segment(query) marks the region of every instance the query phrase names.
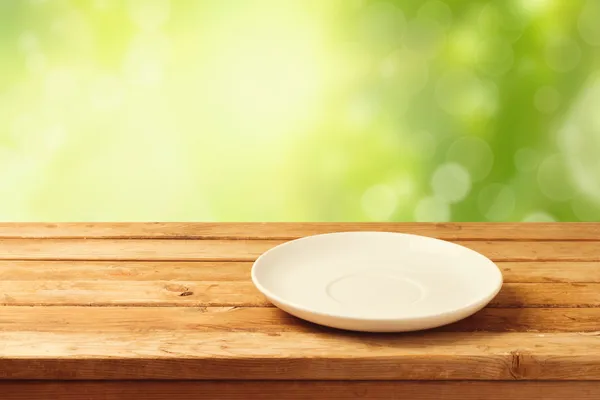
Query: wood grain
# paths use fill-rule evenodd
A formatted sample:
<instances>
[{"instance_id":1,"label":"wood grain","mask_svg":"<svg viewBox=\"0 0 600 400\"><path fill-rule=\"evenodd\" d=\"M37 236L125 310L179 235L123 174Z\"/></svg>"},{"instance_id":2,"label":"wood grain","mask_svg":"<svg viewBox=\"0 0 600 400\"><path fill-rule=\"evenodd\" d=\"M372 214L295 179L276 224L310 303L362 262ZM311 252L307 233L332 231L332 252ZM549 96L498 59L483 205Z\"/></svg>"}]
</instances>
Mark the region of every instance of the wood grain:
<instances>
[{"instance_id":1,"label":"wood grain","mask_svg":"<svg viewBox=\"0 0 600 400\"><path fill-rule=\"evenodd\" d=\"M137 381L77 382L8 381L0 383L0 390L3 400L26 400L54 398L60 400L130 400L134 398L149 400L181 399L264 400L312 400L316 399L341 400L357 399L380 400L400 399L421 400L508 400L597 400L600 396L600 383L587 381L577 382L471 382L465 381L449 382L381 381L168 381L157 381L141 382Z\"/></svg>"},{"instance_id":2,"label":"wood grain","mask_svg":"<svg viewBox=\"0 0 600 400\"><path fill-rule=\"evenodd\" d=\"M304 332L335 331L296 318L276 308L232 307L93 307L66 306L50 307L18 307L4 306L0 315L0 331L47 332L62 333L77 332L96 333L119 332L132 333L163 331L221 332ZM600 331L600 308L526 308L520 309L486 308L472 316L456 323L435 329L435 331L456 332L486 331L491 332L593 332Z\"/></svg>"},{"instance_id":3,"label":"wood grain","mask_svg":"<svg viewBox=\"0 0 600 400\"><path fill-rule=\"evenodd\" d=\"M186 281L249 281L252 262L190 261L83 261L5 260L0 260L0 280L15 280L19 281L34 280L103 280L126 281L179 280ZM506 283L600 283L600 262L497 262Z\"/></svg>"},{"instance_id":4,"label":"wood grain","mask_svg":"<svg viewBox=\"0 0 600 400\"><path fill-rule=\"evenodd\" d=\"M50 306L110 306L114 305L129 306L181 306L185 307L210 306L253 306L272 307L271 303L248 281L125 281L117 285L112 281L73 281L0 281L0 305L21 306L39 305ZM600 307L600 283L505 283L500 292L490 303L489 307Z\"/></svg>"},{"instance_id":5,"label":"wood grain","mask_svg":"<svg viewBox=\"0 0 600 400\"><path fill-rule=\"evenodd\" d=\"M254 286L251 282L221 281L208 282L186 281L129 281L116 285L111 281L0 281L0 305L36 305L51 306L55 305L90 306L124 305L129 306L259 306L267 307L271 305L266 299Z\"/></svg>"},{"instance_id":6,"label":"wood grain","mask_svg":"<svg viewBox=\"0 0 600 400\"><path fill-rule=\"evenodd\" d=\"M493 307L600 307L600 284L593 283L514 283L512 284L504 284L500 292L490 304Z\"/></svg>"},{"instance_id":7,"label":"wood grain","mask_svg":"<svg viewBox=\"0 0 600 400\"><path fill-rule=\"evenodd\" d=\"M5 280L30 281L79 280L135 281L160 281L164 280L181 281L249 281L252 262L188 261L83 261L41 261L37 260L29 261L0 261L0 281ZM600 263L598 263L598 269L600 272Z\"/></svg>"},{"instance_id":8,"label":"wood grain","mask_svg":"<svg viewBox=\"0 0 600 400\"><path fill-rule=\"evenodd\" d=\"M411 224L314 224L130 223L62 224L0 224L0 379L117 380L124 382L72 382L71 390L44 381L22 388L21 382L0 382L1 399L11 396L85 398L117 399L143 394L185 397L197 394L230 398L319 398L326 392L330 397L405 398L453 398L516 398L519 393L534 398L598 398L600 375L600 307L600 224ZM506 280L502 290L486 309L460 322L429 331L404 334L359 334L321 327L293 317L273 307L254 287L248 278L252 262L262 253L284 241L312 234L349 230L375 230L409 232L453 241L487 255L499 265ZM142 382L138 380L177 380L177 393L168 382Z\"/></svg>"},{"instance_id":9,"label":"wood grain","mask_svg":"<svg viewBox=\"0 0 600 400\"><path fill-rule=\"evenodd\" d=\"M221 332L159 331L147 333L92 333L11 332L0 332L0 379L120 379L182 379L250 380L257 379L280 380L508 380L600 380L600 353L592 350L600 347L600 336L596 333L547 333L447 332L381 335L340 332Z\"/></svg>"},{"instance_id":10,"label":"wood grain","mask_svg":"<svg viewBox=\"0 0 600 400\"><path fill-rule=\"evenodd\" d=\"M136 261L155 260L209 261L213 260L226 261L253 261L264 252L286 241L280 240L174 240L156 239L152 240L132 239L123 240L115 239L0 239L0 259L7 260L128 260ZM456 241L456 243L477 251L495 261L600 261L600 243L593 242L555 241L551 242L529 241L516 242L504 241Z\"/></svg>"},{"instance_id":11,"label":"wood grain","mask_svg":"<svg viewBox=\"0 0 600 400\"><path fill-rule=\"evenodd\" d=\"M135 223L121 222L119 223L0 223L0 238L140 238L223 239L293 239L305 236L333 232L363 230L400 232L416 234L450 240L557 240L561 241L572 240L600 240L600 224L596 223L413 223L409 222L395 223L197 223Z\"/></svg>"},{"instance_id":12,"label":"wood grain","mask_svg":"<svg viewBox=\"0 0 600 400\"><path fill-rule=\"evenodd\" d=\"M193 260L253 261L261 254L271 248L284 242L279 240L153 240L133 239L129 240L107 239L0 239L0 259L67 260Z\"/></svg>"},{"instance_id":13,"label":"wood grain","mask_svg":"<svg viewBox=\"0 0 600 400\"><path fill-rule=\"evenodd\" d=\"M497 265L501 269L505 282L510 283L541 283L545 282L566 283L600 283L600 262L498 262Z\"/></svg>"}]
</instances>

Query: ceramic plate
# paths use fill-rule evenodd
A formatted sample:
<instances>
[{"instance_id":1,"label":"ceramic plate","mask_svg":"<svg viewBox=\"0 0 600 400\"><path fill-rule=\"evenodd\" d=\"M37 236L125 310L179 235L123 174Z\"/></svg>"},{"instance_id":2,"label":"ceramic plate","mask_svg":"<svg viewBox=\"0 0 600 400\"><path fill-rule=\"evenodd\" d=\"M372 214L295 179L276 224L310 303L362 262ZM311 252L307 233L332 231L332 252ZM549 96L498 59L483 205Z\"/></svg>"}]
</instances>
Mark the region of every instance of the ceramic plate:
<instances>
[{"instance_id":1,"label":"ceramic plate","mask_svg":"<svg viewBox=\"0 0 600 400\"><path fill-rule=\"evenodd\" d=\"M311 236L287 242L266 252L257 259L252 268L252 279L257 288L277 307L295 316L321 325L348 330L379 332L395 332L428 329L458 321L478 311L491 301L500 290L503 280L499 268L488 258L468 248L446 241L409 234L381 232L343 232Z\"/></svg>"}]
</instances>

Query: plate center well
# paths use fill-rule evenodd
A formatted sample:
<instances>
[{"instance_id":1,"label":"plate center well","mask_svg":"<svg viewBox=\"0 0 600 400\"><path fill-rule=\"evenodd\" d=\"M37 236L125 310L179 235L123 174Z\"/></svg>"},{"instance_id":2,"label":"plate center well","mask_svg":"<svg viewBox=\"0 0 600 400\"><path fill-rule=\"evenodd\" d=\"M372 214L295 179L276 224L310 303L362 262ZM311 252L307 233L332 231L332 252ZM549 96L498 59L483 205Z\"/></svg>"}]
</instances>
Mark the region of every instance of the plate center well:
<instances>
[{"instance_id":1,"label":"plate center well","mask_svg":"<svg viewBox=\"0 0 600 400\"><path fill-rule=\"evenodd\" d=\"M338 302L348 306L354 306L362 308L395 309L416 303L423 298L425 292L421 285L410 279L394 276L384 275L369 273L354 273L356 274L345 275L334 280L328 284L326 289L329 297Z\"/></svg>"}]
</instances>

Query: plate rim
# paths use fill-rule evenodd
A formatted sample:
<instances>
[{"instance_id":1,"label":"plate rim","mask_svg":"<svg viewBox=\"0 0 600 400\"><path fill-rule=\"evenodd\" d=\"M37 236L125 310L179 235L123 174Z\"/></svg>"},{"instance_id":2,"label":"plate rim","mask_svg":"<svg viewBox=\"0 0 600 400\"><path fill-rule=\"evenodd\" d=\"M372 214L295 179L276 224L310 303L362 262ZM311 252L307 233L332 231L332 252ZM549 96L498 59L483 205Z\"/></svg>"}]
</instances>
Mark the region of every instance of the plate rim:
<instances>
[{"instance_id":1,"label":"plate rim","mask_svg":"<svg viewBox=\"0 0 600 400\"><path fill-rule=\"evenodd\" d=\"M300 238L290 240L275 246L261 254L253 263L251 270L251 279L253 283L261 293L270 299L283 305L299 311L317 316L356 321L378 322L409 321L417 321L427 319L441 318L457 314L481 304L485 307L500 291L504 283L504 278L501 270L496 263L486 256L472 249L450 241L427 236L401 232L385 231L339 231L305 236ZM304 240L326 236L342 236L348 234L380 234L416 237L441 242L448 243L466 250L484 258L490 262L496 269L499 278L496 287L492 292L473 301L464 306L436 313L424 314L414 317L360 317L314 310L284 299L264 287L258 280L256 276L256 272L259 262L269 254L288 245Z\"/></svg>"}]
</instances>

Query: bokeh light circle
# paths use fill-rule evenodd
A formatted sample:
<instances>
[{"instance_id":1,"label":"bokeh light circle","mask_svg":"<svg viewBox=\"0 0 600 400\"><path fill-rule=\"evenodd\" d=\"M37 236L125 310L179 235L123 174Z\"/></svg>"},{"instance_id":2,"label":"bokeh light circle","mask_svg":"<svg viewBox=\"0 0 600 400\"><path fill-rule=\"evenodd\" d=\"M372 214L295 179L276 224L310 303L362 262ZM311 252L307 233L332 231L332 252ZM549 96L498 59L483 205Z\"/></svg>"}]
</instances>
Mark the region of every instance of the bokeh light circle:
<instances>
[{"instance_id":1,"label":"bokeh light circle","mask_svg":"<svg viewBox=\"0 0 600 400\"><path fill-rule=\"evenodd\" d=\"M487 220L494 221L500 221L507 220L514 211L516 203L516 195L513 189L507 185L499 183L493 183L483 188L480 192L478 198L478 205L480 212L484 215Z\"/></svg>"},{"instance_id":2,"label":"bokeh light circle","mask_svg":"<svg viewBox=\"0 0 600 400\"><path fill-rule=\"evenodd\" d=\"M564 158L559 153L546 158L539 166L537 178L540 189L545 196L554 201L566 201L572 198L574 194L574 190L568 177Z\"/></svg>"},{"instance_id":3,"label":"bokeh light circle","mask_svg":"<svg viewBox=\"0 0 600 400\"><path fill-rule=\"evenodd\" d=\"M19 36L18 41L18 46L20 50L24 53L29 53L39 51L39 40L38 36L34 33L30 31L25 31Z\"/></svg>"},{"instance_id":4,"label":"bokeh light circle","mask_svg":"<svg viewBox=\"0 0 600 400\"><path fill-rule=\"evenodd\" d=\"M434 135L428 131L419 131L415 136L415 146L419 156L422 159L427 160L431 159L435 156L437 148L437 141L435 135Z\"/></svg>"},{"instance_id":5,"label":"bokeh light circle","mask_svg":"<svg viewBox=\"0 0 600 400\"><path fill-rule=\"evenodd\" d=\"M558 135L558 144L559 150L564 156L566 166L572 180L579 191L593 199L600 205L600 114L597 109L600 102L600 76L595 76L585 83L583 92L575 103Z\"/></svg>"},{"instance_id":6,"label":"bokeh light circle","mask_svg":"<svg viewBox=\"0 0 600 400\"><path fill-rule=\"evenodd\" d=\"M421 91L425 86L428 80L428 65L425 59L409 49L403 48L394 50L381 61L379 68L381 76L392 85L397 88L398 92L409 94L415 94Z\"/></svg>"},{"instance_id":7,"label":"bokeh light circle","mask_svg":"<svg viewBox=\"0 0 600 400\"><path fill-rule=\"evenodd\" d=\"M373 50L390 48L398 46L401 42L402 36L404 32L406 23L406 19L402 10L390 1L376 1L371 3L361 11L359 29L365 40Z\"/></svg>"},{"instance_id":8,"label":"bokeh light circle","mask_svg":"<svg viewBox=\"0 0 600 400\"><path fill-rule=\"evenodd\" d=\"M455 116L470 117L477 115L489 116L495 113L497 100L497 88L493 82L481 79L471 72L465 69L449 70L441 76L436 85L435 92L436 99L441 108L448 113Z\"/></svg>"},{"instance_id":9,"label":"bokeh light circle","mask_svg":"<svg viewBox=\"0 0 600 400\"><path fill-rule=\"evenodd\" d=\"M571 208L573 212L578 219L582 221L586 221L590 222L595 221L600 221L600 203L594 202L592 199L585 196L579 196L572 200L571 204Z\"/></svg>"},{"instance_id":10,"label":"bokeh light circle","mask_svg":"<svg viewBox=\"0 0 600 400\"><path fill-rule=\"evenodd\" d=\"M418 203L415 209L415 221L420 222L445 222L450 221L451 216L450 205L444 200L434 196L422 198Z\"/></svg>"},{"instance_id":11,"label":"bokeh light circle","mask_svg":"<svg viewBox=\"0 0 600 400\"><path fill-rule=\"evenodd\" d=\"M523 222L555 222L556 220L553 216L545 212L541 211L537 211L531 213L527 215L523 218Z\"/></svg>"},{"instance_id":12,"label":"bokeh light circle","mask_svg":"<svg viewBox=\"0 0 600 400\"><path fill-rule=\"evenodd\" d=\"M435 196L449 203L455 203L464 200L468 194L471 188L471 179L469 173L462 165L455 163L445 163L437 168L433 174L431 180L431 185Z\"/></svg>"},{"instance_id":13,"label":"bokeh light circle","mask_svg":"<svg viewBox=\"0 0 600 400\"><path fill-rule=\"evenodd\" d=\"M443 44L443 40L445 36L444 29L442 25L433 19L425 17L417 17L408 22L404 41L404 45L426 58L432 58L439 53L438 48Z\"/></svg>"},{"instance_id":14,"label":"bokeh light circle","mask_svg":"<svg viewBox=\"0 0 600 400\"><path fill-rule=\"evenodd\" d=\"M398 195L392 186L385 184L378 184L369 188L363 195L361 201L363 210L367 217L372 221L388 221L395 211L398 201Z\"/></svg>"},{"instance_id":15,"label":"bokeh light circle","mask_svg":"<svg viewBox=\"0 0 600 400\"><path fill-rule=\"evenodd\" d=\"M488 2L480 8L477 23L479 36L486 40L501 38L506 41L513 43L517 41L522 35L528 19L521 13L518 6L515 6L514 1L507 0L505 1L494 1Z\"/></svg>"}]
</instances>

